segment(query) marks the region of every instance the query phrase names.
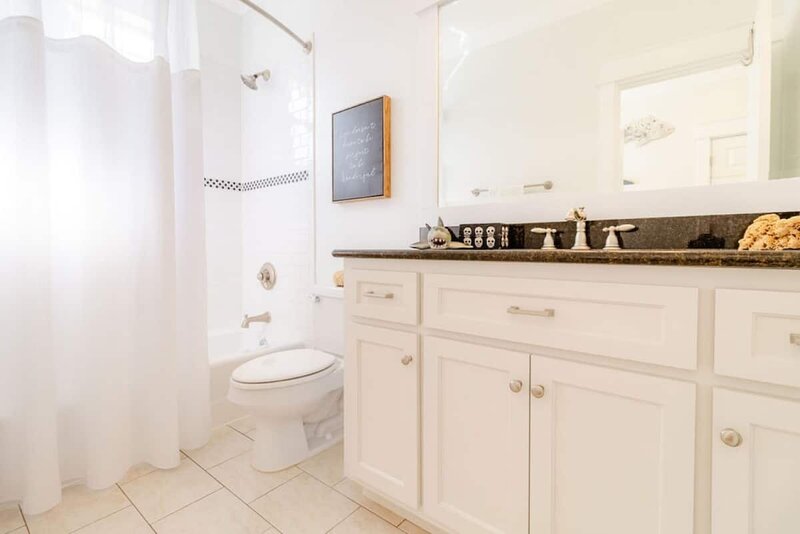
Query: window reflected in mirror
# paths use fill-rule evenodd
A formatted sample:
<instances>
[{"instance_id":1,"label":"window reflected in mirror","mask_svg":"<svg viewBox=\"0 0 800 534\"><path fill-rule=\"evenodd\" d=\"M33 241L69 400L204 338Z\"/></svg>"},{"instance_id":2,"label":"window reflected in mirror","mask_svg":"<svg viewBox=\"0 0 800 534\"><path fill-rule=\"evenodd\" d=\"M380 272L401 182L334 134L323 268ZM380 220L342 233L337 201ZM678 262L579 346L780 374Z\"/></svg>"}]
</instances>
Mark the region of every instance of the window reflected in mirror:
<instances>
[{"instance_id":1,"label":"window reflected in mirror","mask_svg":"<svg viewBox=\"0 0 800 534\"><path fill-rule=\"evenodd\" d=\"M739 64L623 89L620 93L619 123L622 127L622 179L624 189L655 189L747 181L747 137L748 88L747 67Z\"/></svg>"}]
</instances>

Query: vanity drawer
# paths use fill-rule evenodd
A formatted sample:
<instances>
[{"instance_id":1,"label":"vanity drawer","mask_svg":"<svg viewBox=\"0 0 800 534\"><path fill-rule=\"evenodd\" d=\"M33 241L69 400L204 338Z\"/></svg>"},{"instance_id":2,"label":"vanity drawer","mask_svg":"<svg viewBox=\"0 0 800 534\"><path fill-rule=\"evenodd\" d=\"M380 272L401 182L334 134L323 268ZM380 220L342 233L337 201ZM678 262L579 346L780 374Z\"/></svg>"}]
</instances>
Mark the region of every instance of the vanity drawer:
<instances>
[{"instance_id":1,"label":"vanity drawer","mask_svg":"<svg viewBox=\"0 0 800 534\"><path fill-rule=\"evenodd\" d=\"M425 275L424 323L427 327L508 340L693 370L697 364L698 288L617 284L557 280L443 275Z\"/></svg>"},{"instance_id":2,"label":"vanity drawer","mask_svg":"<svg viewBox=\"0 0 800 534\"><path fill-rule=\"evenodd\" d=\"M765 382L800 387L800 293L767 291L721 289L716 291L715 352L715 371L719 374Z\"/></svg>"},{"instance_id":3,"label":"vanity drawer","mask_svg":"<svg viewBox=\"0 0 800 534\"><path fill-rule=\"evenodd\" d=\"M418 324L418 274L413 272L402 272L354 269L347 272L345 289L350 315L414 325Z\"/></svg>"}]
</instances>

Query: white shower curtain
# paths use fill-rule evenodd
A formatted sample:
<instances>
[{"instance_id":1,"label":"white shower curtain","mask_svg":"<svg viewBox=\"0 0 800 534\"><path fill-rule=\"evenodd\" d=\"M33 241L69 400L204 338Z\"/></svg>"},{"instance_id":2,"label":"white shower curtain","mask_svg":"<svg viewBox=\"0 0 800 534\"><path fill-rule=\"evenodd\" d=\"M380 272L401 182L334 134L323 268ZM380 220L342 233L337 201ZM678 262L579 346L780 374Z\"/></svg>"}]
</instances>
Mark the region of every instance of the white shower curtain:
<instances>
[{"instance_id":1,"label":"white shower curtain","mask_svg":"<svg viewBox=\"0 0 800 534\"><path fill-rule=\"evenodd\" d=\"M101 489L119 480L130 466L144 461L164 469L179 464L179 447L198 447L208 439L209 423L200 85L193 0L0 0L0 502L20 502L27 513L39 513L59 503L62 485L80 482Z\"/></svg>"}]
</instances>

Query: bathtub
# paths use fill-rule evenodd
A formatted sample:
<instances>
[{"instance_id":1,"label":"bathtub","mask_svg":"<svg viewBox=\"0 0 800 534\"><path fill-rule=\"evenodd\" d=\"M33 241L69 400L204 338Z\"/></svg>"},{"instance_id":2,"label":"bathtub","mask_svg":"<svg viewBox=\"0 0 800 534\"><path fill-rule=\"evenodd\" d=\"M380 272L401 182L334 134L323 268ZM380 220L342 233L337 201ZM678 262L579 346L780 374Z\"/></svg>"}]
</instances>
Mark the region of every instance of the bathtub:
<instances>
[{"instance_id":1,"label":"bathtub","mask_svg":"<svg viewBox=\"0 0 800 534\"><path fill-rule=\"evenodd\" d=\"M227 400L228 385L231 374L240 365L252 359L268 353L304 347L304 343L300 342L269 338L266 345L259 345L262 332L257 327L250 329L237 329L209 332L208 343L210 370L210 394L212 426L216 427L244 416L245 412Z\"/></svg>"}]
</instances>

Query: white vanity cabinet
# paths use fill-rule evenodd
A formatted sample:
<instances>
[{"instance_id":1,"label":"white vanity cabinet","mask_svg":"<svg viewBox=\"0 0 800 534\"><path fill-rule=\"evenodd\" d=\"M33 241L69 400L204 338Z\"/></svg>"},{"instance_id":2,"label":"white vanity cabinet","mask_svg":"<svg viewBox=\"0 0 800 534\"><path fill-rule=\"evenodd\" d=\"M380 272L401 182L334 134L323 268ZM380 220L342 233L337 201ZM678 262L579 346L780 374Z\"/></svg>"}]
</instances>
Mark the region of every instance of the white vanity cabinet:
<instances>
[{"instance_id":1,"label":"white vanity cabinet","mask_svg":"<svg viewBox=\"0 0 800 534\"><path fill-rule=\"evenodd\" d=\"M799 329L800 273L791 270L402 260L347 258L345 280L356 282L346 291L348 343L345 386L345 471L376 499L434 531L461 534L794 534L800 531L800 397L795 339Z\"/></svg>"},{"instance_id":2,"label":"white vanity cabinet","mask_svg":"<svg viewBox=\"0 0 800 534\"><path fill-rule=\"evenodd\" d=\"M800 387L800 293L781 291L749 291L722 289L716 292L716 348L715 371L719 374L791 386Z\"/></svg>"},{"instance_id":3,"label":"white vanity cabinet","mask_svg":"<svg viewBox=\"0 0 800 534\"><path fill-rule=\"evenodd\" d=\"M630 534L653 533L690 533L693 527L694 458L695 448L695 384L533 355L531 359L530 489L530 532L539 534L598 533Z\"/></svg>"},{"instance_id":4,"label":"white vanity cabinet","mask_svg":"<svg viewBox=\"0 0 800 534\"><path fill-rule=\"evenodd\" d=\"M425 324L434 328L513 341L690 369L697 368L697 326L698 292L697 288L627 284L615 284L564 280L432 274L425 276L424 306Z\"/></svg>"},{"instance_id":5,"label":"white vanity cabinet","mask_svg":"<svg viewBox=\"0 0 800 534\"><path fill-rule=\"evenodd\" d=\"M419 367L418 342L416 334L351 323L348 327L345 384L345 427L349 430L345 443L345 459L350 477L374 488L408 506L417 507L419 500L419 383Z\"/></svg>"},{"instance_id":6,"label":"white vanity cabinet","mask_svg":"<svg viewBox=\"0 0 800 534\"><path fill-rule=\"evenodd\" d=\"M776 398L716 388L714 396L713 447L713 520L712 534L797 534L800 530L800 403Z\"/></svg>"},{"instance_id":7,"label":"white vanity cabinet","mask_svg":"<svg viewBox=\"0 0 800 534\"><path fill-rule=\"evenodd\" d=\"M528 519L528 474L527 470L529 415L529 354L427 336L424 340L423 399L424 510L433 519L459 533L513 533L526 531Z\"/></svg>"}]
</instances>

